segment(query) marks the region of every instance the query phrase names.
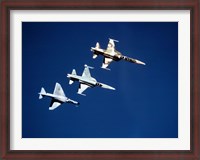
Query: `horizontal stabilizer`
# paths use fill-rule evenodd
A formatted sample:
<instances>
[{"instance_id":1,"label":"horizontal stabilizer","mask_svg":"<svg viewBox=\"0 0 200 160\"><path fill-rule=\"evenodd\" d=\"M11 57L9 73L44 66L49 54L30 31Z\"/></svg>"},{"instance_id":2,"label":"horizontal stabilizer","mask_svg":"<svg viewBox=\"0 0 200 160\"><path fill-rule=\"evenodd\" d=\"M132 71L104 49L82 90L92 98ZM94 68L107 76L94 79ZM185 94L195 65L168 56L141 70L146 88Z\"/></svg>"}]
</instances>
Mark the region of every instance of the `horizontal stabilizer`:
<instances>
[{"instance_id":1,"label":"horizontal stabilizer","mask_svg":"<svg viewBox=\"0 0 200 160\"><path fill-rule=\"evenodd\" d=\"M74 81L73 80L69 80L69 83L70 85L74 83Z\"/></svg>"},{"instance_id":2,"label":"horizontal stabilizer","mask_svg":"<svg viewBox=\"0 0 200 160\"><path fill-rule=\"evenodd\" d=\"M93 54L93 59L97 58L98 55L97 54Z\"/></svg>"}]
</instances>

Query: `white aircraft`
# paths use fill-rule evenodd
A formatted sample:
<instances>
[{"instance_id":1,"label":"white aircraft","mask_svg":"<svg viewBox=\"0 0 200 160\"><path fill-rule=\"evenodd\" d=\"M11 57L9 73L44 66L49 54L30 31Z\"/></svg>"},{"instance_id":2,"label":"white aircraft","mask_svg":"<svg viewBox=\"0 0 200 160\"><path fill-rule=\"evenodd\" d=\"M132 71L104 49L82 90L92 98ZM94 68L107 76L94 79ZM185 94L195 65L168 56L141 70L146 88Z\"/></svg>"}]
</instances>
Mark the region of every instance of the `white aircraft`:
<instances>
[{"instance_id":1,"label":"white aircraft","mask_svg":"<svg viewBox=\"0 0 200 160\"><path fill-rule=\"evenodd\" d=\"M118 61L122 59L126 61L134 63L139 64L145 65L145 63L140 61L136 59L130 58L121 54L120 52L115 49L115 43L113 42L119 42L119 41L109 38L109 42L106 50L100 48L100 44L97 42L95 47L91 47L91 51L93 52L93 59L94 59L99 55L105 56L104 57L103 63L101 68L110 70L107 68L110 63L114 60L114 61Z\"/></svg>"},{"instance_id":2,"label":"white aircraft","mask_svg":"<svg viewBox=\"0 0 200 160\"><path fill-rule=\"evenodd\" d=\"M99 86L106 89L114 90L116 89L108 85L98 82L97 81L95 78L91 77L91 75L89 69L89 68L93 69L94 68L86 65L84 65L85 68L82 74L82 76L78 76L76 73L75 69L73 69L71 74L67 74L67 76L70 80L69 81L70 86L74 81L79 81L80 83L79 88L77 93L85 96L86 95L81 93L86 90L86 89L90 87L91 88L97 86Z\"/></svg>"},{"instance_id":3,"label":"white aircraft","mask_svg":"<svg viewBox=\"0 0 200 160\"><path fill-rule=\"evenodd\" d=\"M71 103L77 105L79 105L79 102L77 102L73 100L72 100L65 96L64 92L60 84L58 83L56 83L53 94L49 93L46 93L45 89L43 88L42 87L40 93L38 93L39 95L39 99L41 99L45 96L50 97L52 98L51 103L49 109L49 110L53 110L55 109L63 103Z\"/></svg>"}]
</instances>

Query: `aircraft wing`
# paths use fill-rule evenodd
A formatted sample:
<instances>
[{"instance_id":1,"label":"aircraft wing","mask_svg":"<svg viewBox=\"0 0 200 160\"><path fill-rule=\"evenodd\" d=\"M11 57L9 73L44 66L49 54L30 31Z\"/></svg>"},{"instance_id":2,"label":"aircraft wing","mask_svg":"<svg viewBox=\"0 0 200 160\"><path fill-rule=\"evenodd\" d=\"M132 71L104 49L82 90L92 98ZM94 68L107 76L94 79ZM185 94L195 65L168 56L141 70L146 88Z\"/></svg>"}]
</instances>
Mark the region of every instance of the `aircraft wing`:
<instances>
[{"instance_id":1,"label":"aircraft wing","mask_svg":"<svg viewBox=\"0 0 200 160\"><path fill-rule=\"evenodd\" d=\"M92 78L91 77L90 71L88 66L86 65L84 70L82 74L82 77Z\"/></svg>"},{"instance_id":2,"label":"aircraft wing","mask_svg":"<svg viewBox=\"0 0 200 160\"><path fill-rule=\"evenodd\" d=\"M104 57L103 64L102 63L102 68L106 69L109 64L113 61L111 58L108 58Z\"/></svg>"},{"instance_id":3,"label":"aircraft wing","mask_svg":"<svg viewBox=\"0 0 200 160\"><path fill-rule=\"evenodd\" d=\"M53 110L60 106L62 103L58 101L55 101L55 99L52 99L49 109L49 110Z\"/></svg>"},{"instance_id":4,"label":"aircraft wing","mask_svg":"<svg viewBox=\"0 0 200 160\"><path fill-rule=\"evenodd\" d=\"M89 86L85 84L81 83L80 83L78 91L78 94L82 94L82 92L86 90Z\"/></svg>"},{"instance_id":5,"label":"aircraft wing","mask_svg":"<svg viewBox=\"0 0 200 160\"><path fill-rule=\"evenodd\" d=\"M64 92L60 84L58 83L56 83L53 94L55 95L64 96L65 96Z\"/></svg>"},{"instance_id":6,"label":"aircraft wing","mask_svg":"<svg viewBox=\"0 0 200 160\"><path fill-rule=\"evenodd\" d=\"M113 39L109 39L109 40L106 51L108 53L114 53L115 48L115 44Z\"/></svg>"}]
</instances>

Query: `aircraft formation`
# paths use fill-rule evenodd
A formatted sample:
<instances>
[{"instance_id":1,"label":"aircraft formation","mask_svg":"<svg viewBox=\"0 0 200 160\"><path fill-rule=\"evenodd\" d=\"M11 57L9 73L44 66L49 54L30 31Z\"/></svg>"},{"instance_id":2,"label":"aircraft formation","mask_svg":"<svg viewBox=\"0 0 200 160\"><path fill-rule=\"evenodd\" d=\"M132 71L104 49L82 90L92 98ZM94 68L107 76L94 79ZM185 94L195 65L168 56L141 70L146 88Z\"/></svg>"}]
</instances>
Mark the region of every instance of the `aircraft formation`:
<instances>
[{"instance_id":1,"label":"aircraft formation","mask_svg":"<svg viewBox=\"0 0 200 160\"><path fill-rule=\"evenodd\" d=\"M98 55L102 55L104 57L103 62L101 68L108 70L110 70L111 69L107 68L109 64L113 61L117 61L124 60L129 62L138 64L145 65L145 63L139 60L127 57L127 56L122 55L122 53L121 53L115 49L115 42L119 41L109 38L109 43L108 41L107 49L104 49L100 48L99 42L97 42L95 47L91 47L91 51L93 52L93 59L97 58ZM69 78L69 83L70 85L74 83L74 81L78 81L79 83L78 94L85 96L86 96L83 92L88 88L92 88L98 86L102 88L113 90L115 90L115 88L106 84L99 82L93 77L91 76L90 69L94 68L85 64L84 66L84 70L81 76L77 74L75 69L73 69L71 74L67 74L67 78ZM43 87L42 87L40 92L38 93L39 95L39 99L41 99L46 96L51 98L51 102L50 105L49 110L53 110L60 106L63 103L70 103L76 105L76 106L80 104L79 102L73 100L66 97L64 92L60 84L56 82L53 94L51 93L47 93Z\"/></svg>"}]
</instances>

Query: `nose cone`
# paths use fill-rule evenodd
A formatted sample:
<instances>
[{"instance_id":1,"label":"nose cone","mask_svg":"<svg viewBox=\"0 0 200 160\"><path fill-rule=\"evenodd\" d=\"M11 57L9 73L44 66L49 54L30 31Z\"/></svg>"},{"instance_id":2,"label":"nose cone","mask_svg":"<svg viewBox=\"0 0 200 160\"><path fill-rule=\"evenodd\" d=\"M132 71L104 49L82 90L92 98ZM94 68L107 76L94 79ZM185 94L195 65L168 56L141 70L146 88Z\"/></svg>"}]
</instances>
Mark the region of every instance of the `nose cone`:
<instances>
[{"instance_id":1,"label":"nose cone","mask_svg":"<svg viewBox=\"0 0 200 160\"><path fill-rule=\"evenodd\" d=\"M115 88L108 85L104 84L101 83L101 87L103 88L113 90L117 90Z\"/></svg>"},{"instance_id":2,"label":"nose cone","mask_svg":"<svg viewBox=\"0 0 200 160\"><path fill-rule=\"evenodd\" d=\"M114 90L116 90L114 87L108 86L107 85L107 89Z\"/></svg>"},{"instance_id":3,"label":"nose cone","mask_svg":"<svg viewBox=\"0 0 200 160\"><path fill-rule=\"evenodd\" d=\"M139 64L146 65L144 62L137 60L136 59L136 63Z\"/></svg>"}]
</instances>

